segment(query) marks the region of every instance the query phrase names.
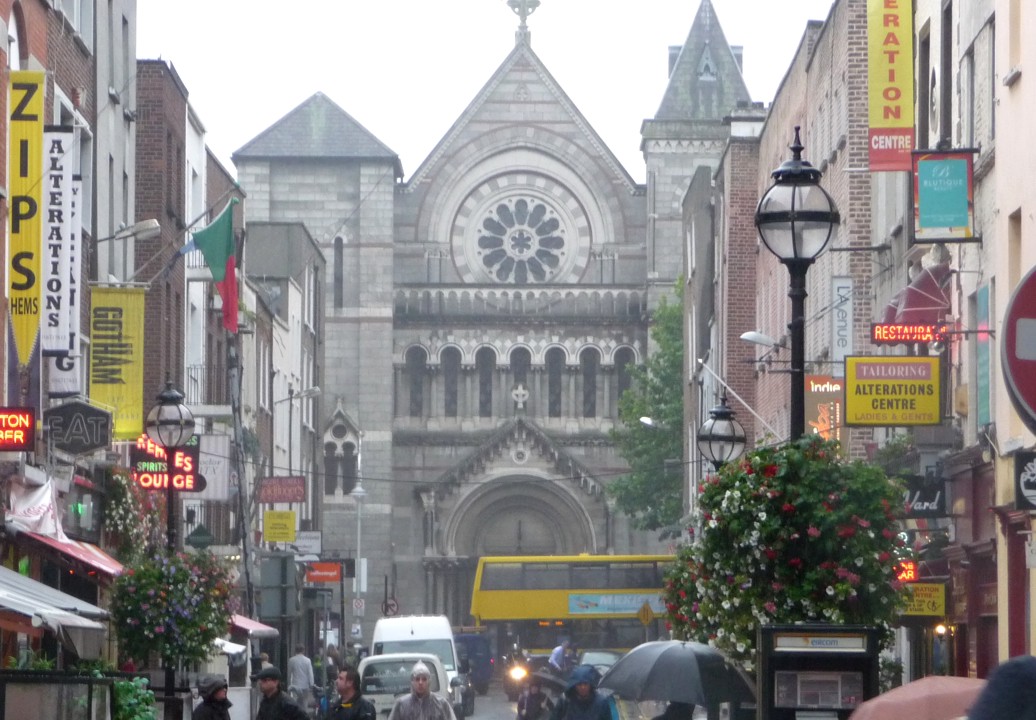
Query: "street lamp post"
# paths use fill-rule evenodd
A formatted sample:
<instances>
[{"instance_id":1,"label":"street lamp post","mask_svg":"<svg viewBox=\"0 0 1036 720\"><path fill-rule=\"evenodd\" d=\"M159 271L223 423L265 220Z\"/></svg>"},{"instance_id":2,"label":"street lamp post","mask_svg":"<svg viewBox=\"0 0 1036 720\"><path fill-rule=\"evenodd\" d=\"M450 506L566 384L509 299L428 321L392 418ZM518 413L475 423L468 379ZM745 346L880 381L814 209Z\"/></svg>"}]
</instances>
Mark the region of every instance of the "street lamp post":
<instances>
[{"instance_id":1,"label":"street lamp post","mask_svg":"<svg viewBox=\"0 0 1036 720\"><path fill-rule=\"evenodd\" d=\"M698 430L696 437L698 447L703 457L710 461L718 472L724 463L738 459L744 452L746 445L746 436L743 426L734 418L735 414L727 404L726 394L721 395L720 404L710 410L709 417Z\"/></svg>"},{"instance_id":2,"label":"street lamp post","mask_svg":"<svg viewBox=\"0 0 1036 720\"><path fill-rule=\"evenodd\" d=\"M800 129L797 125L792 146L793 157L771 173L774 183L761 198L755 216L755 222L760 236L766 246L788 269L790 277L789 296L792 302L792 313L789 325L791 350L790 429L790 441L798 440L805 433L805 362L804 307L806 295L806 277L809 267L826 247L840 219L834 200L819 184L822 173L801 157Z\"/></svg>"},{"instance_id":3,"label":"street lamp post","mask_svg":"<svg viewBox=\"0 0 1036 720\"><path fill-rule=\"evenodd\" d=\"M186 444L193 435L195 427L194 417L190 410L184 403L184 395L172 386L172 382L167 379L165 388L157 397L158 403L150 411L144 424L149 439L164 450L166 469L165 485L166 493L166 520L167 524L166 549L170 556L175 553L177 542L177 529L175 520L174 501L175 496L172 479L174 462L170 452ZM165 718L175 718L181 714L179 704L174 701L175 677L175 669L171 662L167 660L165 670Z\"/></svg>"}]
</instances>

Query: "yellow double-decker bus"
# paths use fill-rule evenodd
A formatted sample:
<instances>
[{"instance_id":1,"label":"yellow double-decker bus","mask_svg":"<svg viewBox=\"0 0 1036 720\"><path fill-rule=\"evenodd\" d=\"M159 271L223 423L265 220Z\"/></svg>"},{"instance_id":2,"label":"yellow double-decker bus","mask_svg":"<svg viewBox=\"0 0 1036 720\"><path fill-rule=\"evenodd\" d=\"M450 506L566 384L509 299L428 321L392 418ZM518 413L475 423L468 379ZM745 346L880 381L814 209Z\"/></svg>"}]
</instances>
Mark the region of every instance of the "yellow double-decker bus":
<instances>
[{"instance_id":1,"label":"yellow double-decker bus","mask_svg":"<svg viewBox=\"0 0 1036 720\"><path fill-rule=\"evenodd\" d=\"M477 566L470 610L477 626L485 626L498 654L516 645L533 655L547 654L563 640L568 639L580 647L625 651L645 641L661 638L664 632L663 576L667 566L675 559L669 555L576 555L572 556L506 556L482 557Z\"/></svg>"}]
</instances>

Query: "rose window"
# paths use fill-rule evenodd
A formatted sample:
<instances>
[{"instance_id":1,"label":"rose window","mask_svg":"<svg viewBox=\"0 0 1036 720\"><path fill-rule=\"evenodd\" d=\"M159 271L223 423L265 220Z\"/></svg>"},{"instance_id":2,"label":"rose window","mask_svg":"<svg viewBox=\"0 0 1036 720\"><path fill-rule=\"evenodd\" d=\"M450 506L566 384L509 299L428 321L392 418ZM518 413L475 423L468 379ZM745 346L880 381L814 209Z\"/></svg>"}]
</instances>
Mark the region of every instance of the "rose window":
<instances>
[{"instance_id":1,"label":"rose window","mask_svg":"<svg viewBox=\"0 0 1036 720\"><path fill-rule=\"evenodd\" d=\"M502 284L522 286L578 282L587 267L592 234L589 220L582 204L566 186L548 177L527 172L495 176L474 187L457 208L450 234L453 259L464 282Z\"/></svg>"},{"instance_id":2,"label":"rose window","mask_svg":"<svg viewBox=\"0 0 1036 720\"><path fill-rule=\"evenodd\" d=\"M520 198L515 200L502 202L490 209L482 220L478 246L483 266L500 282L512 282L519 285L547 282L562 264L565 254L566 242L559 218L542 201Z\"/></svg>"}]
</instances>

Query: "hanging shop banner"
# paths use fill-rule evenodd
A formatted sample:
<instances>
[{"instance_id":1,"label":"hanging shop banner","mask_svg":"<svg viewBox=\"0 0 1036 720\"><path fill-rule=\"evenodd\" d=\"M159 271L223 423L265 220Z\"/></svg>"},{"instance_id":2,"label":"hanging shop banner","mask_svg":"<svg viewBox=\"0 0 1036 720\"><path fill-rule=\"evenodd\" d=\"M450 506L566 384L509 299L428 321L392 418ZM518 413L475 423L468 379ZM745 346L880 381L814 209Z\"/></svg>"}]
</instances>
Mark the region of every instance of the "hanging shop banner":
<instances>
[{"instance_id":1,"label":"hanging shop banner","mask_svg":"<svg viewBox=\"0 0 1036 720\"><path fill-rule=\"evenodd\" d=\"M257 493L257 503L266 504L305 502L305 478L301 476L273 476L258 479L259 485Z\"/></svg>"},{"instance_id":2,"label":"hanging shop banner","mask_svg":"<svg viewBox=\"0 0 1036 720\"><path fill-rule=\"evenodd\" d=\"M907 586L910 594L908 604L901 614L905 616L932 616L942 618L946 616L946 586L942 583L912 583Z\"/></svg>"},{"instance_id":3,"label":"hanging shop banner","mask_svg":"<svg viewBox=\"0 0 1036 720\"><path fill-rule=\"evenodd\" d=\"M990 297L990 287L988 283L979 287L975 293L975 316L978 332L976 336L975 352L976 370L976 421L978 428L992 423L990 394L991 390L991 349L989 301Z\"/></svg>"},{"instance_id":4,"label":"hanging shop banner","mask_svg":"<svg viewBox=\"0 0 1036 720\"><path fill-rule=\"evenodd\" d=\"M805 379L805 398L806 422L812 433L821 437L825 440L835 440L842 442L842 405L844 393L844 380L833 376L807 375Z\"/></svg>"},{"instance_id":5,"label":"hanging shop banner","mask_svg":"<svg viewBox=\"0 0 1036 720\"><path fill-rule=\"evenodd\" d=\"M973 149L934 152L924 151L912 153L913 193L913 243L934 243L977 242L982 238L975 236L974 212Z\"/></svg>"},{"instance_id":6,"label":"hanging shop banner","mask_svg":"<svg viewBox=\"0 0 1036 720\"><path fill-rule=\"evenodd\" d=\"M9 153L8 178L10 194L8 214L9 218L8 290L10 323L19 366L29 365L38 338L41 313L42 194L43 190L44 128L43 118L45 73L36 71L12 71L10 75L9 118Z\"/></svg>"},{"instance_id":7,"label":"hanging shop banner","mask_svg":"<svg viewBox=\"0 0 1036 720\"><path fill-rule=\"evenodd\" d=\"M263 512L263 541L270 542L294 543L296 539L296 511L280 511L268 510Z\"/></svg>"},{"instance_id":8,"label":"hanging shop banner","mask_svg":"<svg viewBox=\"0 0 1036 720\"><path fill-rule=\"evenodd\" d=\"M905 478L905 517L911 519L945 517L947 513L946 505L945 482L942 478L934 475L910 475Z\"/></svg>"},{"instance_id":9,"label":"hanging shop banner","mask_svg":"<svg viewBox=\"0 0 1036 720\"><path fill-rule=\"evenodd\" d=\"M72 127L47 126L44 135L45 160L43 214L42 306L41 343L43 357L68 354L70 275L72 180L72 151L74 135Z\"/></svg>"},{"instance_id":10,"label":"hanging shop banner","mask_svg":"<svg viewBox=\"0 0 1036 720\"><path fill-rule=\"evenodd\" d=\"M130 452L132 479L144 490L164 491L171 487L174 491L200 493L206 489L206 481L199 472L200 438L197 434L192 435L183 446L168 449L157 445L145 434L140 434Z\"/></svg>"},{"instance_id":11,"label":"hanging shop banner","mask_svg":"<svg viewBox=\"0 0 1036 720\"><path fill-rule=\"evenodd\" d=\"M877 356L846 357L845 400L845 425L890 427L928 425L935 425L941 422L941 391L939 357Z\"/></svg>"},{"instance_id":12,"label":"hanging shop banner","mask_svg":"<svg viewBox=\"0 0 1036 720\"><path fill-rule=\"evenodd\" d=\"M143 433L143 380L145 289L135 287L94 287L91 293L89 391L91 400L104 407L111 408L113 415L113 437L117 440L134 440Z\"/></svg>"},{"instance_id":13,"label":"hanging shop banner","mask_svg":"<svg viewBox=\"0 0 1036 720\"><path fill-rule=\"evenodd\" d=\"M1030 451L1019 451L1014 454L1015 496L1015 509L1029 511L1036 510L1036 452Z\"/></svg>"},{"instance_id":14,"label":"hanging shop banner","mask_svg":"<svg viewBox=\"0 0 1036 720\"><path fill-rule=\"evenodd\" d=\"M872 172L891 171L911 171L911 152L914 146L914 95L912 9L911 3L903 1L868 0L868 73L869 129L869 167Z\"/></svg>"},{"instance_id":15,"label":"hanging shop banner","mask_svg":"<svg viewBox=\"0 0 1036 720\"><path fill-rule=\"evenodd\" d=\"M853 318L854 314L853 281L851 277L835 276L832 280L832 360L835 364L833 368L836 376L844 376L844 361L845 357L853 354Z\"/></svg>"},{"instance_id":16,"label":"hanging shop banner","mask_svg":"<svg viewBox=\"0 0 1036 720\"><path fill-rule=\"evenodd\" d=\"M70 210L71 214L68 246L69 250L68 303L68 318L67 351L62 354L48 358L48 394L51 399L71 398L83 395L82 370L82 360L80 354L80 346L81 324L80 319L82 302L79 284L82 270L82 237L81 216L79 212L82 184L81 177L75 174L72 181Z\"/></svg>"}]
</instances>

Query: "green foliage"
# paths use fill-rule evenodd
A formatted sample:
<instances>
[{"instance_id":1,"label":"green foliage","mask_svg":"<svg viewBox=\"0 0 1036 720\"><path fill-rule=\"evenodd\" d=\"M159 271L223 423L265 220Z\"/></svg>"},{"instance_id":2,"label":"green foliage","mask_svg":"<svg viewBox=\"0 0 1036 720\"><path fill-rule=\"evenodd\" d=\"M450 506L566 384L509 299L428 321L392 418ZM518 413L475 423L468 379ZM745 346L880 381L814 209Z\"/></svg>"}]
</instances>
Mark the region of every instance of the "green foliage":
<instances>
[{"instance_id":1,"label":"green foliage","mask_svg":"<svg viewBox=\"0 0 1036 720\"><path fill-rule=\"evenodd\" d=\"M651 333L654 349L644 366L632 370L632 386L619 398L618 411L622 424L612 432L612 438L632 471L611 484L607 491L615 498L620 509L632 517L639 529L654 530L679 523L683 507L683 434L683 361L684 355L682 282L678 280L672 301L664 297L654 314ZM640 417L651 417L655 424L650 428L639 421Z\"/></svg>"},{"instance_id":2,"label":"green foliage","mask_svg":"<svg viewBox=\"0 0 1036 720\"><path fill-rule=\"evenodd\" d=\"M907 599L902 584L895 578L898 563L907 557L896 520L902 513L902 487L876 467L859 462L848 462L838 458L837 445L814 436L781 446L755 449L709 478L700 487L698 510L702 531L693 543L678 550L678 559L666 577L665 596L670 625L676 637L711 643L742 664L747 671L754 671L756 630L759 624L810 622L872 625L883 629L886 644L892 639L892 627Z\"/></svg>"},{"instance_id":3,"label":"green foliage","mask_svg":"<svg viewBox=\"0 0 1036 720\"><path fill-rule=\"evenodd\" d=\"M112 720L152 720L156 717L154 692L150 689L147 679L140 677L125 681L116 681L113 685L113 691L115 700Z\"/></svg>"},{"instance_id":4,"label":"green foliage","mask_svg":"<svg viewBox=\"0 0 1036 720\"><path fill-rule=\"evenodd\" d=\"M178 553L171 556L160 553L127 567L114 584L110 609L121 649L127 656L146 659L153 651L160 656L164 665L202 663L213 651L213 641L226 633L232 612L231 586L228 567L209 552Z\"/></svg>"}]
</instances>

